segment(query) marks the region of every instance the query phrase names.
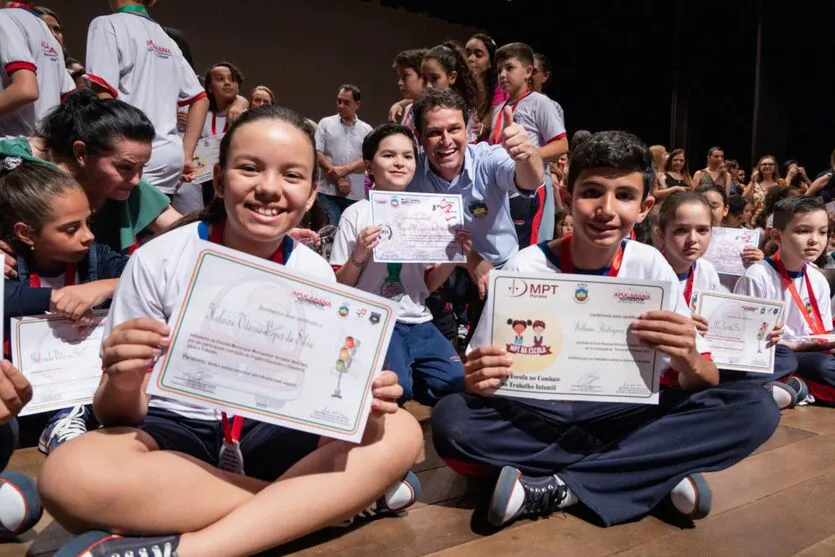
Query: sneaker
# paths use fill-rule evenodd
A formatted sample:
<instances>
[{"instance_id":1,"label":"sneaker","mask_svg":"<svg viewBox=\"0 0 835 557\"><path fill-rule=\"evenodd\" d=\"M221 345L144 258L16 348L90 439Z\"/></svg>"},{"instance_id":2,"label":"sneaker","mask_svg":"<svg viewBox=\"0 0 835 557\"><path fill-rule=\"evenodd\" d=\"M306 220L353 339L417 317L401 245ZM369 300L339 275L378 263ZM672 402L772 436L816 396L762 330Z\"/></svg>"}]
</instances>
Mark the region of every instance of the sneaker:
<instances>
[{"instance_id":1,"label":"sneaker","mask_svg":"<svg viewBox=\"0 0 835 557\"><path fill-rule=\"evenodd\" d=\"M675 509L683 515L694 520L707 517L710 513L712 501L712 492L707 481L702 474L698 473L686 477L670 492L669 499Z\"/></svg>"},{"instance_id":2,"label":"sneaker","mask_svg":"<svg viewBox=\"0 0 835 557\"><path fill-rule=\"evenodd\" d=\"M60 411L53 416L40 435L38 445L38 450L43 454L47 456L59 446L64 443L87 432L86 421L86 409L84 405L77 405L72 408Z\"/></svg>"},{"instance_id":3,"label":"sneaker","mask_svg":"<svg viewBox=\"0 0 835 557\"><path fill-rule=\"evenodd\" d=\"M468 326L463 324L458 326L457 331L457 337L459 341L459 342L463 342L467 337L469 330Z\"/></svg>"},{"instance_id":4,"label":"sneaker","mask_svg":"<svg viewBox=\"0 0 835 557\"><path fill-rule=\"evenodd\" d=\"M789 386L795 390L797 394L797 400L796 405L802 406L813 403L815 399L810 392L807 384L800 377L792 376L785 380L785 384Z\"/></svg>"},{"instance_id":5,"label":"sneaker","mask_svg":"<svg viewBox=\"0 0 835 557\"><path fill-rule=\"evenodd\" d=\"M502 470L497 481L491 501L488 513L488 520L494 527L502 527L524 516L546 516L565 506L568 496L568 487L555 475L540 477L525 476L515 467L505 466Z\"/></svg>"},{"instance_id":6,"label":"sneaker","mask_svg":"<svg viewBox=\"0 0 835 557\"><path fill-rule=\"evenodd\" d=\"M353 518L336 525L338 527L346 527L352 525L355 519L371 519L383 516L395 516L402 515L407 508L414 504L421 491L420 481L414 473L410 471L402 480L393 486L380 498L365 509L361 511Z\"/></svg>"},{"instance_id":7,"label":"sneaker","mask_svg":"<svg viewBox=\"0 0 835 557\"><path fill-rule=\"evenodd\" d=\"M40 520L43 511L41 502L35 482L28 475L15 471L7 471L0 474L0 539L8 539L13 538L29 530Z\"/></svg>"},{"instance_id":8,"label":"sneaker","mask_svg":"<svg viewBox=\"0 0 835 557\"><path fill-rule=\"evenodd\" d=\"M124 537L101 531L91 531L71 539L56 552L54 557L175 557L180 538L180 535L145 537Z\"/></svg>"},{"instance_id":9,"label":"sneaker","mask_svg":"<svg viewBox=\"0 0 835 557\"><path fill-rule=\"evenodd\" d=\"M769 390L775 402L780 410L794 407L798 401L798 392L790 385L780 382L775 381L764 384L765 388Z\"/></svg>"}]
</instances>

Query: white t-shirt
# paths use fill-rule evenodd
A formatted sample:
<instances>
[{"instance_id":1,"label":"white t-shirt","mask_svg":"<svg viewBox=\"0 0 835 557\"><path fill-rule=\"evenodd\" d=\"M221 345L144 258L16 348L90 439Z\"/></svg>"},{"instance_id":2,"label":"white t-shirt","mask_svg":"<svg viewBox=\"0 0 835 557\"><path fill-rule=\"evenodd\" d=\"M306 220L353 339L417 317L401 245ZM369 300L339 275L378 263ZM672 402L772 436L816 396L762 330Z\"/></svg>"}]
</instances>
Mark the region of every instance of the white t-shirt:
<instances>
[{"instance_id":1,"label":"white t-shirt","mask_svg":"<svg viewBox=\"0 0 835 557\"><path fill-rule=\"evenodd\" d=\"M661 253L653 247L635 241L623 240L624 252L618 277L623 278L669 282L674 312L690 318L691 314L684 301L677 276ZM522 249L510 258L502 270L539 273L561 273L557 257L548 247L548 241ZM492 325L489 318L492 313L492 298L489 298L467 351L489 343ZM710 349L701 335L695 334L696 349L702 354L709 353ZM665 356L665 368L669 368L669 358Z\"/></svg>"},{"instance_id":2,"label":"white t-shirt","mask_svg":"<svg viewBox=\"0 0 835 557\"><path fill-rule=\"evenodd\" d=\"M0 10L0 92L11 84L11 75L15 70L26 69L36 73L39 91L38 101L0 118L0 138L4 138L33 135L37 126L45 115L61 102L62 95L69 93L76 88L66 69L62 48L46 25L37 14L23 8L10 8Z\"/></svg>"},{"instance_id":3,"label":"white t-shirt","mask_svg":"<svg viewBox=\"0 0 835 557\"><path fill-rule=\"evenodd\" d=\"M397 320L404 323L414 324L432 321L431 313L424 304L429 294L425 281L425 272L433 266L419 263L408 263L400 264L399 268L390 264L373 262L373 257L366 262L355 288L399 302ZM330 258L331 265L342 266L348 263L349 258L354 251L357 239L363 229L373 225L370 200L363 199L347 208L343 213L339 223Z\"/></svg>"},{"instance_id":4,"label":"white t-shirt","mask_svg":"<svg viewBox=\"0 0 835 557\"><path fill-rule=\"evenodd\" d=\"M697 298L699 293L708 291L719 292L725 291L720 282L719 276L714 267L710 262L704 259L700 259L694 263L695 273L693 280L691 296L688 305L691 312L695 310ZM684 294L690 274L689 270L686 274L678 276L681 292Z\"/></svg>"},{"instance_id":5,"label":"white t-shirt","mask_svg":"<svg viewBox=\"0 0 835 557\"><path fill-rule=\"evenodd\" d=\"M762 260L749 267L737 283L734 292L740 294L773 300L785 300L787 309L784 320L785 324L782 338L789 341L795 341L799 338L813 333L791 294L777 271L768 260ZM807 312L811 309L810 296L814 296L817 302L824 328L828 331L832 329L832 314L829 285L823 274L812 265L806 265L803 272L789 274ZM809 281L812 287L812 293L809 293L803 273L808 273Z\"/></svg>"},{"instance_id":6,"label":"white t-shirt","mask_svg":"<svg viewBox=\"0 0 835 557\"><path fill-rule=\"evenodd\" d=\"M227 114L222 114L214 112L210 110L204 123L203 130L201 134L201 138L205 138L220 134L224 134L227 130L228 122Z\"/></svg>"},{"instance_id":7,"label":"white t-shirt","mask_svg":"<svg viewBox=\"0 0 835 557\"><path fill-rule=\"evenodd\" d=\"M95 18L89 26L87 41L87 76L90 81L106 89L114 96L142 110L152 122L156 131L151 158L145 169L143 177L165 193L173 193L178 185L184 164L183 143L177 132L177 106L189 105L205 96L205 91L177 45L156 22L138 13L116 13Z\"/></svg>"},{"instance_id":8,"label":"white t-shirt","mask_svg":"<svg viewBox=\"0 0 835 557\"><path fill-rule=\"evenodd\" d=\"M316 150L322 153L335 165L343 165L351 163L362 157L362 143L367 134L372 131L372 127L357 118L353 124L346 124L338 114L321 119L316 129L315 138ZM353 200L365 199L364 172L356 172L346 175L351 187L351 192L346 198ZM322 171L318 184L318 191L325 194L335 196L339 195L337 184Z\"/></svg>"},{"instance_id":9,"label":"white t-shirt","mask_svg":"<svg viewBox=\"0 0 835 557\"><path fill-rule=\"evenodd\" d=\"M114 327L128 320L139 317L147 317L167 323L182 303L200 249L199 223L195 222L174 230L154 239L140 247L130 258L122 274L119 285L113 299L105 332L105 339ZM300 270L322 281L335 282L334 273L326 261L307 247L294 241L291 254L285 264L288 268ZM152 397L149 404L154 407L163 408L193 419L220 420L219 413L212 410L160 397Z\"/></svg>"}]
</instances>

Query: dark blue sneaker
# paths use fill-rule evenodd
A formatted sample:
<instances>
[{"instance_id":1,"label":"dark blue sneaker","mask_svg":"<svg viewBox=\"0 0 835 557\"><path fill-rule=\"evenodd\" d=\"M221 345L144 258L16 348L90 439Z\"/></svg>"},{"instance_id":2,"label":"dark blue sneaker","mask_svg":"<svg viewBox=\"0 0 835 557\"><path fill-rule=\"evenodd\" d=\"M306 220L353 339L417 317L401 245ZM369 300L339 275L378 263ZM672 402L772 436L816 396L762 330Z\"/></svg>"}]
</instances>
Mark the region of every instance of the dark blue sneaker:
<instances>
[{"instance_id":1,"label":"dark blue sneaker","mask_svg":"<svg viewBox=\"0 0 835 557\"><path fill-rule=\"evenodd\" d=\"M769 390L775 402L780 410L794 407L798 402L798 393L792 385L778 381L773 381L765 384L765 388Z\"/></svg>"},{"instance_id":2,"label":"dark blue sneaker","mask_svg":"<svg viewBox=\"0 0 835 557\"><path fill-rule=\"evenodd\" d=\"M86 420L87 416L87 410L85 405L77 405L73 407L58 411L52 416L39 437L38 448L39 452L47 456L59 446L64 443L87 432Z\"/></svg>"},{"instance_id":3,"label":"dark blue sneaker","mask_svg":"<svg viewBox=\"0 0 835 557\"><path fill-rule=\"evenodd\" d=\"M814 398L810 392L807 384L800 377L792 376L785 380L785 384L789 386L797 392L797 400L796 404L801 406L814 403Z\"/></svg>"},{"instance_id":4,"label":"dark blue sneaker","mask_svg":"<svg viewBox=\"0 0 835 557\"><path fill-rule=\"evenodd\" d=\"M59 549L54 557L176 557L176 551L180 539L179 535L144 537L124 537L101 531L90 531L72 539Z\"/></svg>"},{"instance_id":5,"label":"dark blue sneaker","mask_svg":"<svg viewBox=\"0 0 835 557\"><path fill-rule=\"evenodd\" d=\"M515 467L505 466L502 470L497 481L491 501L488 513L488 520L494 527L502 527L522 517L546 516L558 510L566 501L568 489L555 475L540 477L527 476L523 474Z\"/></svg>"},{"instance_id":6,"label":"dark blue sneaker","mask_svg":"<svg viewBox=\"0 0 835 557\"><path fill-rule=\"evenodd\" d=\"M392 487L381 497L365 509L359 512L356 517L335 525L337 527L347 527L353 524L355 519L371 519L383 516L396 516L400 515L417 500L421 490L421 485L419 480L413 472L409 471L403 479Z\"/></svg>"},{"instance_id":7,"label":"dark blue sneaker","mask_svg":"<svg viewBox=\"0 0 835 557\"><path fill-rule=\"evenodd\" d=\"M0 476L0 504L3 509L3 520L0 524L0 539L11 539L29 530L40 520L43 511L41 502L35 482L28 475L15 471L5 471Z\"/></svg>"}]
</instances>

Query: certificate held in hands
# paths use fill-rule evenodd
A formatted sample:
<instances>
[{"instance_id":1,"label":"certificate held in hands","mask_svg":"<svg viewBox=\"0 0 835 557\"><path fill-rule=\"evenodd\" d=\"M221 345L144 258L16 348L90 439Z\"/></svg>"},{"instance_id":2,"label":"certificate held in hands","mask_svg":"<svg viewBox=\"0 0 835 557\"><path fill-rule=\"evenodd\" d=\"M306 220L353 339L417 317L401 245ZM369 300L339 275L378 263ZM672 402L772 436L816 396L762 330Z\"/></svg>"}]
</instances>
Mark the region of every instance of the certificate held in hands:
<instances>
[{"instance_id":1,"label":"certificate held in hands","mask_svg":"<svg viewBox=\"0 0 835 557\"><path fill-rule=\"evenodd\" d=\"M770 374L774 372L774 346L769 344L769 335L783 314L784 302L715 292L700 292L696 304L696 313L708 320L708 331L705 337L710 346L712 360L721 369Z\"/></svg>"},{"instance_id":2,"label":"certificate held in hands","mask_svg":"<svg viewBox=\"0 0 835 557\"><path fill-rule=\"evenodd\" d=\"M491 315L492 344L505 347L513 360L513 374L495 394L517 397L552 400L593 401L657 404L660 378L668 361L663 355L642 345L628 330L632 321L645 311L670 309L670 284L664 282L619 280L606 277L564 274L532 274L493 271L491 275L490 297L485 315Z\"/></svg>"},{"instance_id":3,"label":"certificate held in hands","mask_svg":"<svg viewBox=\"0 0 835 557\"><path fill-rule=\"evenodd\" d=\"M745 270L741 257L741 253L745 247L758 247L760 239L760 231L740 228L733 228L713 227L711 241L707 251L703 257L715 267L717 273L734 276L741 276Z\"/></svg>"},{"instance_id":4,"label":"certificate held in hands","mask_svg":"<svg viewBox=\"0 0 835 557\"><path fill-rule=\"evenodd\" d=\"M466 261L463 244L457 237L457 232L464 225L461 195L455 195L376 191L372 190L369 194L372 210L372 222L381 228L380 241L373 251L374 262L399 263L458 263Z\"/></svg>"},{"instance_id":5,"label":"certificate held in hands","mask_svg":"<svg viewBox=\"0 0 835 557\"><path fill-rule=\"evenodd\" d=\"M69 319L57 315L17 318L11 320L11 335L13 363L30 382L33 389L33 399L23 409L21 416L51 411L91 402L101 378L102 368L100 352L107 311L98 311L93 313L93 324L81 327Z\"/></svg>"},{"instance_id":6,"label":"certificate held in hands","mask_svg":"<svg viewBox=\"0 0 835 557\"><path fill-rule=\"evenodd\" d=\"M172 319L171 346L155 367L148 388L148 393L228 412L240 416L337 439L360 442L372 401L372 382L380 371L397 315L390 301L335 283L321 283L278 264L207 242L200 253L181 307Z\"/></svg>"}]
</instances>

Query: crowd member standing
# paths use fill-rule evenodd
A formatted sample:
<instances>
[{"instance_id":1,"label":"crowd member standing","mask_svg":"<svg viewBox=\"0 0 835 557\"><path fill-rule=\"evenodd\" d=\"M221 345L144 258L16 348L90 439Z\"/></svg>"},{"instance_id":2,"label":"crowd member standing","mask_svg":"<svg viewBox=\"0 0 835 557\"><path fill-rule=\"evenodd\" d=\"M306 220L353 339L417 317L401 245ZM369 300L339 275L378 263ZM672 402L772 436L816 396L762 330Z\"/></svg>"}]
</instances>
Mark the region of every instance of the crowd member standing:
<instances>
[{"instance_id":1,"label":"crowd member standing","mask_svg":"<svg viewBox=\"0 0 835 557\"><path fill-rule=\"evenodd\" d=\"M144 177L164 193L174 196L181 177L188 181L194 177L193 155L208 111L209 101L194 72L183 56L180 49L159 24L150 18L147 8L153 5L154 0L110 0L116 13L95 18L88 29L87 46L87 75L95 92L104 98L118 98L142 110L154 124L156 135L153 142L151 159L144 172ZM177 106L191 105L182 140L177 133Z\"/></svg>"},{"instance_id":2,"label":"crowd member standing","mask_svg":"<svg viewBox=\"0 0 835 557\"><path fill-rule=\"evenodd\" d=\"M32 135L38 123L49 110L60 103L62 97L76 88L66 69L62 46L34 9L32 2L6 2L6 9L0 10L0 138Z\"/></svg>"},{"instance_id":3,"label":"crowd member standing","mask_svg":"<svg viewBox=\"0 0 835 557\"><path fill-rule=\"evenodd\" d=\"M357 113L361 105L361 92L357 86L348 84L340 86L337 97L337 114L321 119L316 129L315 137L318 162L323 171L318 184L318 199L327 213L330 224L337 225L343 211L353 203L365 197L362 150L362 144L366 135L372 131L372 127L358 118Z\"/></svg>"}]
</instances>

